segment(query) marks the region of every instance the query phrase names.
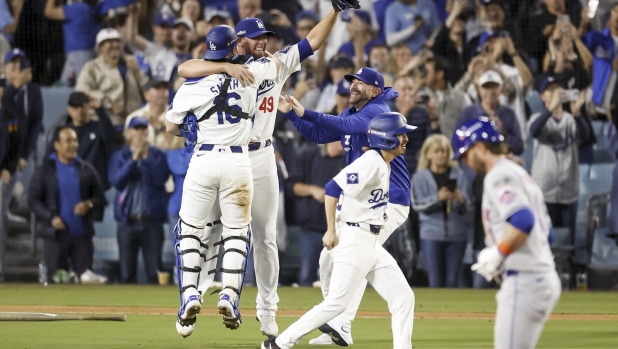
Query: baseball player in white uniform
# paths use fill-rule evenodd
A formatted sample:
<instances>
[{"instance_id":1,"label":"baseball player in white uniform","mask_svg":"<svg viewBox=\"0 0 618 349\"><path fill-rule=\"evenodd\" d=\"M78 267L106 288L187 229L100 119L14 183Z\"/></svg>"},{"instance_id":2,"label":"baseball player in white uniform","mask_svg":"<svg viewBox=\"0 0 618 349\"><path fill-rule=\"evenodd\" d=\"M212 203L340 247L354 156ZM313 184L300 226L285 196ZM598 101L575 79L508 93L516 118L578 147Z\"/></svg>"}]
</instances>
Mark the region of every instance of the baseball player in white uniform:
<instances>
[{"instance_id":1,"label":"baseball player in white uniform","mask_svg":"<svg viewBox=\"0 0 618 349\"><path fill-rule=\"evenodd\" d=\"M256 318L261 322L260 331L267 336L277 336L278 330L275 316L279 299L277 292L279 273L278 249L276 242L276 221L279 204L279 185L272 139L279 98L284 84L290 75L300 70L302 62L311 55L326 41L337 19L338 11L333 10L299 43L286 48L273 54L283 63L275 79L262 82L257 93L257 108L249 145L249 155L253 172L254 196L251 208L252 220L251 224L252 242L256 279L258 289ZM239 46L256 58L264 56L268 36L274 34L266 29L261 20L256 18L247 18L240 21L236 27L239 38ZM223 63L207 62L200 60L193 60L184 63L178 69L179 75L185 78L193 78L205 75L225 72L235 77L241 81L252 82L254 78L246 67ZM208 221L210 226L205 229L213 231L209 234L216 238L221 227L216 223L220 217L214 209ZM198 288L202 293L212 284L213 274L200 278L200 284Z\"/></svg>"},{"instance_id":2,"label":"baseball player in white uniform","mask_svg":"<svg viewBox=\"0 0 618 349\"><path fill-rule=\"evenodd\" d=\"M545 322L558 301L561 291L561 284L555 269L554 261L550 246L553 236L553 231L541 190L528 173L521 167L505 157L505 148L502 137L493 122L484 117L467 122L454 132L453 139L455 157L461 159L477 173L485 174L482 203L482 219L485 232L485 242L487 247L480 252L477 263L472 266L473 270L485 277L488 281L495 278L502 279L501 287L495 298L498 302L494 332L494 348L499 349L525 349L534 348L541 334Z\"/></svg>"},{"instance_id":3,"label":"baseball player in white uniform","mask_svg":"<svg viewBox=\"0 0 618 349\"><path fill-rule=\"evenodd\" d=\"M222 283L224 288L219 294L218 308L226 326L230 328L237 328L241 321L238 309L238 303L250 237L248 227L251 220L250 206L253 195L253 178L248 151L249 138L255 111L258 86L267 79L276 79L279 59L261 58L247 63L247 69L255 75L256 83L245 86L224 74L212 75L187 81L178 91L166 117L166 130L176 135L184 134L189 142L195 141L194 154L189 165L183 188L180 219L175 229L176 239L175 247L177 258L181 304L176 325L178 332L185 337L192 333L197 314L201 308L202 297L198 291L199 273L205 269L206 251L209 247L204 241L208 241L204 231L209 213L217 201L221 209L222 235L225 252L222 263ZM230 60L236 51L237 37L234 29L228 26L216 26L206 36L206 50L204 60Z\"/></svg>"},{"instance_id":4,"label":"baseball player in white uniform","mask_svg":"<svg viewBox=\"0 0 618 349\"><path fill-rule=\"evenodd\" d=\"M389 112L381 114L370 121L368 129L369 150L342 171L325 186L325 205L328 228L323 238L324 246L331 251L334 265L328 293L323 301L308 312L277 337L272 337L262 343L261 349L288 349L299 343L303 336L323 325L343 312L352 299L359 286L365 278L387 302L392 315L392 326L394 349L412 349L411 341L414 311L414 295L398 265L380 263L380 256L388 253L382 246L378 236L388 220L387 210L390 182L390 162L397 156L405 153L407 141L406 133L416 128L408 125L404 117L398 113Z\"/></svg>"}]
</instances>

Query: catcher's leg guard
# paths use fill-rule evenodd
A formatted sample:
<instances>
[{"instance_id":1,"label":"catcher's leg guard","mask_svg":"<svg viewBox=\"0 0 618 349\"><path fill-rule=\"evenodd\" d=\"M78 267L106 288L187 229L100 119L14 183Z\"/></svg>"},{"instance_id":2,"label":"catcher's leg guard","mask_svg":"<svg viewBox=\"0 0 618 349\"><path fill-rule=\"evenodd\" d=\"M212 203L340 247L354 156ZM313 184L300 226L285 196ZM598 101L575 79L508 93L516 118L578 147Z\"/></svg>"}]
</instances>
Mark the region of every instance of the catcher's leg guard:
<instances>
[{"instance_id":1,"label":"catcher's leg guard","mask_svg":"<svg viewBox=\"0 0 618 349\"><path fill-rule=\"evenodd\" d=\"M219 294L219 304L218 302L219 313L223 315L223 322L225 326L231 329L237 329L242 322L241 316L239 310L240 297L244 280L244 274L246 269L247 257L250 250L250 243L251 235L248 227L237 229L232 229L224 227L221 241L215 244L215 246L224 245L224 252L222 258L222 266L219 270L222 274L222 279L223 289ZM211 271L213 274L216 270Z\"/></svg>"},{"instance_id":2,"label":"catcher's leg guard","mask_svg":"<svg viewBox=\"0 0 618 349\"><path fill-rule=\"evenodd\" d=\"M199 274L205 261L207 246L202 243L203 233L203 229L184 223L181 218L175 228L175 248L176 260L180 293L180 309L178 315L178 322L183 326L193 325L196 320L196 314L200 312L201 308L201 296L197 289L199 282Z\"/></svg>"},{"instance_id":3,"label":"catcher's leg guard","mask_svg":"<svg viewBox=\"0 0 618 349\"><path fill-rule=\"evenodd\" d=\"M199 276L198 292L202 295L206 295L208 288L210 288L214 280L215 274L214 272L216 268L219 255L219 246L213 246L221 240L222 228L221 221L217 220L212 223L208 223L204 229L204 237L203 243L207 246L206 257L206 261Z\"/></svg>"}]
</instances>

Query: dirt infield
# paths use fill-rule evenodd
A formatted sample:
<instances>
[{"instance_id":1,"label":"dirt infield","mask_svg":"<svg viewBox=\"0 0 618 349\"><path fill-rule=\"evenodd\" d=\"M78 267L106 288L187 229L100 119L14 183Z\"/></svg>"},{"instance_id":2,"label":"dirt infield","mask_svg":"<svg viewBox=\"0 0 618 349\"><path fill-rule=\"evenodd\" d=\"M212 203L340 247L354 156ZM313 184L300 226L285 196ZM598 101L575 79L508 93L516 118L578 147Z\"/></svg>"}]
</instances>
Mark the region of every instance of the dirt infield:
<instances>
[{"instance_id":1,"label":"dirt infield","mask_svg":"<svg viewBox=\"0 0 618 349\"><path fill-rule=\"evenodd\" d=\"M178 309L163 307L122 307L72 306L18 306L0 305L0 312L31 312L54 313L79 314L87 314L91 313L102 314L152 315L176 315ZM494 313L474 313L440 312L415 312L415 318L420 319L469 319L494 320ZM618 315L610 314L552 314L550 320L586 320L609 321L618 321ZM391 314L385 311L359 311L356 317L365 318L389 318ZM287 317L299 317L305 313L305 310L278 310L276 315ZM215 309L203 308L200 315L205 316L219 315ZM246 314L255 311L254 309L242 309Z\"/></svg>"}]
</instances>

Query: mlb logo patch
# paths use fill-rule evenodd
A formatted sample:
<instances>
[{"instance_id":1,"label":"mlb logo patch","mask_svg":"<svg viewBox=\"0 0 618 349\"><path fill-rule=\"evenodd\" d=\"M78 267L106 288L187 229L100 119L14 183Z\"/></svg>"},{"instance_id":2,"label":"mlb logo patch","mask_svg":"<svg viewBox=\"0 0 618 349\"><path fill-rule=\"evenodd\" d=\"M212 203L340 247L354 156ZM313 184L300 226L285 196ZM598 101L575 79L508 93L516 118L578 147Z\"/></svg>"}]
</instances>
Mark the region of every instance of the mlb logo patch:
<instances>
[{"instance_id":1,"label":"mlb logo patch","mask_svg":"<svg viewBox=\"0 0 618 349\"><path fill-rule=\"evenodd\" d=\"M516 196L515 192L510 189L507 189L503 190L499 197L499 199L500 203L505 204L509 204L513 202L515 200Z\"/></svg>"},{"instance_id":2,"label":"mlb logo patch","mask_svg":"<svg viewBox=\"0 0 618 349\"><path fill-rule=\"evenodd\" d=\"M359 178L357 173L351 173L347 174L347 184L358 184Z\"/></svg>"}]
</instances>

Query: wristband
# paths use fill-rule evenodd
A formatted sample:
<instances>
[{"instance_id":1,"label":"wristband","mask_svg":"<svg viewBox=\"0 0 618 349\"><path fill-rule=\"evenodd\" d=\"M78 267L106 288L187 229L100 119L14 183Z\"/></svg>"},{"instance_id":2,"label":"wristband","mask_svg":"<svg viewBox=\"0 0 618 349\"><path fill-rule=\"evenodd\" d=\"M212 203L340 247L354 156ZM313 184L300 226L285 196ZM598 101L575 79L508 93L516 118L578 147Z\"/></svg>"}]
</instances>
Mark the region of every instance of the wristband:
<instances>
[{"instance_id":1,"label":"wristband","mask_svg":"<svg viewBox=\"0 0 618 349\"><path fill-rule=\"evenodd\" d=\"M505 257L512 253L513 251L514 250L503 241L501 241L498 246L498 251Z\"/></svg>"}]
</instances>

